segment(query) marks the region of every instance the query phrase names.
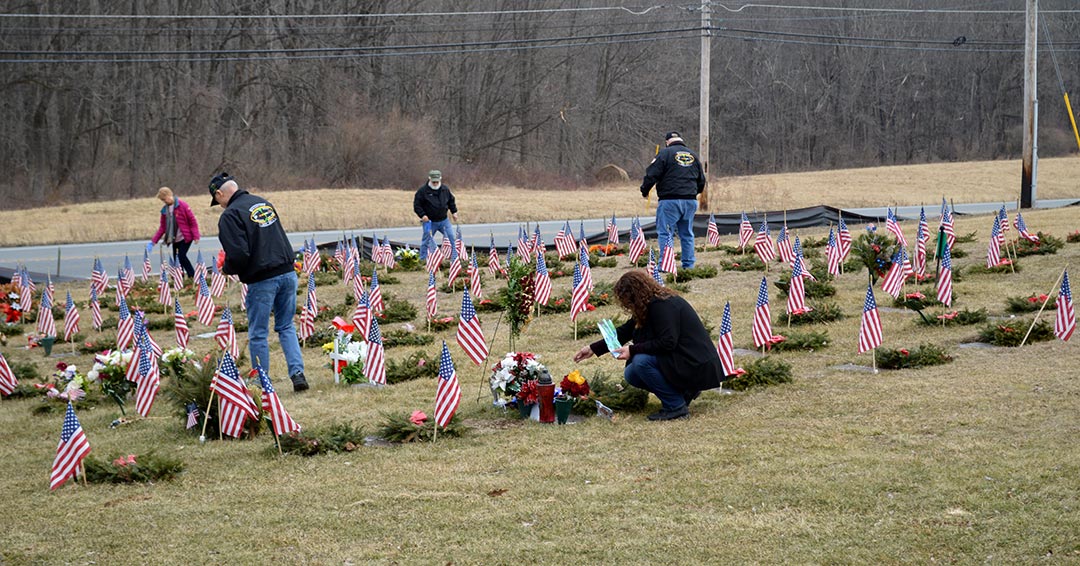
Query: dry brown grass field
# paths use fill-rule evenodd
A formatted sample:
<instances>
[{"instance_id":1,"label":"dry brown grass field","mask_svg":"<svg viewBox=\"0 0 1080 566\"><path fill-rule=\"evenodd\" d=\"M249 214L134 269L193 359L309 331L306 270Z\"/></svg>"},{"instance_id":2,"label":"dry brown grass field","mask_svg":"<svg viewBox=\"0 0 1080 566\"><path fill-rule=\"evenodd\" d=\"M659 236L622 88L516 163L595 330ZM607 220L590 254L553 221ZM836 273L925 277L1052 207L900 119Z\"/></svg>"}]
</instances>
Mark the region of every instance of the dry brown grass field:
<instances>
[{"instance_id":1,"label":"dry brown grass field","mask_svg":"<svg viewBox=\"0 0 1080 566\"><path fill-rule=\"evenodd\" d=\"M1001 161L949 163L717 178L710 189L710 205L715 211L776 210L824 204L849 207L936 203L945 195L957 202L1015 202L1019 193L1020 161ZM161 203L153 197L158 187L146 187L146 198L36 209L0 211L0 246L147 239L156 231ZM611 215L647 215L635 181L631 185L570 191L458 186L448 177L447 182L455 190L463 223L547 220ZM278 192L253 188L282 210L289 231L371 229L416 224L411 207L413 190L332 189ZM1080 159L1070 157L1039 160L1039 199L1080 197ZM200 188L196 194L181 197L190 202L205 235L215 235L218 209L206 207L207 195ZM185 187L205 185L201 178L173 184L178 192L191 194Z\"/></svg>"},{"instance_id":2,"label":"dry brown grass field","mask_svg":"<svg viewBox=\"0 0 1080 566\"><path fill-rule=\"evenodd\" d=\"M794 383L728 395L708 391L692 404L690 420L651 424L640 414L619 414L613 423L596 417L563 428L522 422L491 407L487 393L476 399L488 375L466 360L448 330L429 347L388 349L391 360L419 350L434 356L440 338L450 342L465 393L459 413L472 430L462 438L308 458L275 456L267 433L253 440L199 443L161 399L150 417L110 430L117 411L108 402L79 416L98 458L156 450L183 458L187 470L175 480L152 485L67 485L51 493L47 482L61 419L30 414L36 400L0 401L0 491L9 520L0 537L0 564L302 563L307 564L609 564L1080 563L1080 449L1080 386L1075 369L1080 360L1076 338L1012 348L966 349L958 345L977 334L977 327L924 327L911 312L882 312L885 348L910 348L930 342L947 348L956 361L925 369L870 373L836 370L839 363L869 364L869 356L856 354L859 315L866 283L865 273L849 273L835 281L845 320L812 328L827 331L830 343L818 352L769 354L793 364ZM312 346L304 351L312 391L295 396L276 373L284 405L305 428L350 419L372 433L384 414L432 410L435 383L415 380L377 390L335 386L321 350ZM1064 264L1079 265L1080 244L1067 244L1058 254L1021 258L1019 274L967 275L955 285L956 306L1004 316L1004 297L1048 293ZM715 326L726 301L732 302L735 347L749 347L753 301L762 274L722 271L716 278L690 281L685 297ZM585 341L575 341L568 314L533 319L517 346L538 353L556 376L576 368L569 357ZM1080 227L1074 208L1026 213L1028 226L1063 238ZM977 241L958 245L970 254L956 263L961 270L982 262L991 217L960 217L957 233L976 231ZM423 309L426 278L413 271L383 289ZM56 361L13 342L0 350L12 362L30 362L47 372ZM599 357L580 364L587 376L597 369L617 376L621 363ZM320 302L337 306L347 291L337 285L319 287ZM596 281L614 281L627 267L622 257L618 267L595 269ZM440 293L440 313L456 314L461 296ZM782 301L771 286L775 330L783 335ZM699 263L715 265L729 255L713 250L699 254ZM504 324L491 347L496 356L507 350ZM584 317L589 321L621 314L610 305ZM215 350L211 339L191 341L199 355ZM285 365L273 336L271 369ZM85 284L57 286L58 297L70 288L85 296ZM170 331L154 335L166 348L174 343ZM88 368L89 355L62 359ZM555 293L565 291L570 279L555 279ZM482 319L490 338L496 314ZM504 284L485 280L485 294ZM879 305L892 305L878 289ZM916 226L902 223L910 239ZM193 322L194 333L210 331ZM821 237L821 229L799 235Z\"/></svg>"}]
</instances>

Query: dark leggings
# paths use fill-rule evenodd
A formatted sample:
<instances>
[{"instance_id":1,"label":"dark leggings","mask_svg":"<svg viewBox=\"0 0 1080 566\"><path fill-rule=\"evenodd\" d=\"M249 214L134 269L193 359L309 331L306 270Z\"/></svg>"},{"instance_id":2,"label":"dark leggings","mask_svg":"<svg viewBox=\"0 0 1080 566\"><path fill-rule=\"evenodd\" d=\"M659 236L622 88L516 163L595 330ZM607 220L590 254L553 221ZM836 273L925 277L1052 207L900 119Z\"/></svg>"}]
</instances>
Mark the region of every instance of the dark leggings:
<instances>
[{"instance_id":1,"label":"dark leggings","mask_svg":"<svg viewBox=\"0 0 1080 566\"><path fill-rule=\"evenodd\" d=\"M182 267L189 278L194 276L194 268L187 256L187 254L191 246L190 242L185 241L183 242L174 242L172 246L173 254L174 259L178 259Z\"/></svg>"}]
</instances>

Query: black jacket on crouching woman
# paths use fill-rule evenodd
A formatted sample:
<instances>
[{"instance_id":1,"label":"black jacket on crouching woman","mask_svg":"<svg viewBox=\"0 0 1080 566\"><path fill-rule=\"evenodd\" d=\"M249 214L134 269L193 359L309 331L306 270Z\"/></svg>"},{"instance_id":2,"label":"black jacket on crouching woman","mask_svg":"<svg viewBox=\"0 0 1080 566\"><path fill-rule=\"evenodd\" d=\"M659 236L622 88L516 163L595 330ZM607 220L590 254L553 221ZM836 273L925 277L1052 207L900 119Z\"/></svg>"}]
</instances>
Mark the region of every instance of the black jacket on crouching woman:
<instances>
[{"instance_id":1,"label":"black jacket on crouching woman","mask_svg":"<svg viewBox=\"0 0 1080 566\"><path fill-rule=\"evenodd\" d=\"M674 386L690 394L718 387L724 376L716 348L695 310L686 300L679 296L651 300L647 310L647 319L642 327L638 328L633 318L617 328L619 342L624 344L632 339L633 343L629 349L631 358L638 353L650 354L657 358L662 374ZM590 344L591 351L597 356L610 352L603 339Z\"/></svg>"}]
</instances>

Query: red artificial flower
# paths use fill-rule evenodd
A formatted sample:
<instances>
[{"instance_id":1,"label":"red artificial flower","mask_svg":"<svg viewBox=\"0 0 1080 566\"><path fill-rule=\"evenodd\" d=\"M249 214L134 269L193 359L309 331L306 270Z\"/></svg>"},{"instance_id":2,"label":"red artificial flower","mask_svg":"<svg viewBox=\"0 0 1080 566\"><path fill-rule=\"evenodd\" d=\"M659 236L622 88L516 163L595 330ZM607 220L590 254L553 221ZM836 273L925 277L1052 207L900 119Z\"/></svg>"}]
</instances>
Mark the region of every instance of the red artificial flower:
<instances>
[{"instance_id":1,"label":"red artificial flower","mask_svg":"<svg viewBox=\"0 0 1080 566\"><path fill-rule=\"evenodd\" d=\"M733 262L732 265L732 267L740 267L740 264L736 262Z\"/></svg>"},{"instance_id":2,"label":"red artificial flower","mask_svg":"<svg viewBox=\"0 0 1080 566\"><path fill-rule=\"evenodd\" d=\"M733 375L737 376L741 376L747 374L747 372L744 368L740 367L736 368Z\"/></svg>"},{"instance_id":3,"label":"red artificial flower","mask_svg":"<svg viewBox=\"0 0 1080 566\"><path fill-rule=\"evenodd\" d=\"M339 373L343 371L347 365L348 365L346 360L335 360L335 363L337 367L336 370Z\"/></svg>"},{"instance_id":4,"label":"red artificial flower","mask_svg":"<svg viewBox=\"0 0 1080 566\"><path fill-rule=\"evenodd\" d=\"M62 361L61 361L56 364L56 369L62 372L66 370L68 364Z\"/></svg>"},{"instance_id":5,"label":"red artificial flower","mask_svg":"<svg viewBox=\"0 0 1080 566\"><path fill-rule=\"evenodd\" d=\"M879 246L875 244L871 246L874 252L876 253L880 253L881 249L880 246Z\"/></svg>"},{"instance_id":6,"label":"red artificial flower","mask_svg":"<svg viewBox=\"0 0 1080 566\"><path fill-rule=\"evenodd\" d=\"M538 395L537 382L534 380L527 380L522 384L520 389L516 396L518 400L526 405L534 404L538 402Z\"/></svg>"},{"instance_id":7,"label":"red artificial flower","mask_svg":"<svg viewBox=\"0 0 1080 566\"><path fill-rule=\"evenodd\" d=\"M1010 333L1014 332L1014 329L1010 327L1002 325L998 325L998 329L1006 333Z\"/></svg>"},{"instance_id":8,"label":"red artificial flower","mask_svg":"<svg viewBox=\"0 0 1080 566\"><path fill-rule=\"evenodd\" d=\"M409 419L414 425L421 426L425 423L428 417L423 411L417 410L411 413Z\"/></svg>"},{"instance_id":9,"label":"red artificial flower","mask_svg":"<svg viewBox=\"0 0 1080 566\"><path fill-rule=\"evenodd\" d=\"M347 322L339 316L333 319L331 323L336 329L350 334L355 332L355 326L352 324Z\"/></svg>"},{"instance_id":10,"label":"red artificial flower","mask_svg":"<svg viewBox=\"0 0 1080 566\"><path fill-rule=\"evenodd\" d=\"M597 308L595 306L590 303L589 302L586 306L586 310L589 311L593 311Z\"/></svg>"},{"instance_id":11,"label":"red artificial flower","mask_svg":"<svg viewBox=\"0 0 1080 566\"><path fill-rule=\"evenodd\" d=\"M954 311L950 313L947 313L937 316L938 319L943 320L950 320L954 319L958 315L958 311Z\"/></svg>"},{"instance_id":12,"label":"red artificial flower","mask_svg":"<svg viewBox=\"0 0 1080 566\"><path fill-rule=\"evenodd\" d=\"M899 352L904 356L909 356L910 352L906 349L900 349Z\"/></svg>"},{"instance_id":13,"label":"red artificial flower","mask_svg":"<svg viewBox=\"0 0 1080 566\"><path fill-rule=\"evenodd\" d=\"M925 295L919 292L912 292L914 293L909 293L905 295L905 300L913 300L911 299L921 300L925 299Z\"/></svg>"}]
</instances>

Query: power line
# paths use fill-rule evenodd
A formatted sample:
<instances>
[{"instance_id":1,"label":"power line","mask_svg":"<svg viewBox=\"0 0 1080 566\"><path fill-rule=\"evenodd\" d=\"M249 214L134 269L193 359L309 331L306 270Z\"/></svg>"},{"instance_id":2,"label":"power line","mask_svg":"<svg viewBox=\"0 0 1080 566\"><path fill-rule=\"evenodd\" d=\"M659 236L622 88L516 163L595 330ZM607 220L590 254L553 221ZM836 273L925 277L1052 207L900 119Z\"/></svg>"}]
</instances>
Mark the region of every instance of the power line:
<instances>
[{"instance_id":1,"label":"power line","mask_svg":"<svg viewBox=\"0 0 1080 566\"><path fill-rule=\"evenodd\" d=\"M1024 41L999 41L973 40L964 36L952 39L924 39L902 38L886 38L830 35L826 34L817 34L737 28L725 27L713 27L714 31L726 31L781 36L852 41L858 41L892 43L959 45L1023 45ZM1079 41L1058 43L1060 45L1080 45ZM1041 45L1049 45L1049 42L1042 42Z\"/></svg>"},{"instance_id":2,"label":"power line","mask_svg":"<svg viewBox=\"0 0 1080 566\"><path fill-rule=\"evenodd\" d=\"M880 45L834 42L821 42L785 39L742 36L730 35L722 33L717 33L713 36L736 40L786 44L832 47L843 47L887 50L962 53L966 54L983 53L1023 53L1023 48L1015 49L983 48L972 49L961 46L953 47L924 47L889 45ZM1061 50L1070 52L1080 51L1079 49Z\"/></svg>"},{"instance_id":3,"label":"power line","mask_svg":"<svg viewBox=\"0 0 1080 566\"><path fill-rule=\"evenodd\" d=\"M881 13L910 13L933 14L1024 14L1026 10L997 10L950 8L929 8L925 9L913 8L882 8L860 7L816 6L747 3L735 8L729 7L720 2L712 2L717 6L731 13L738 13L749 8L778 9L818 11L874 12ZM1080 13L1080 10L1040 10L1040 13L1067 14Z\"/></svg>"}]
</instances>

